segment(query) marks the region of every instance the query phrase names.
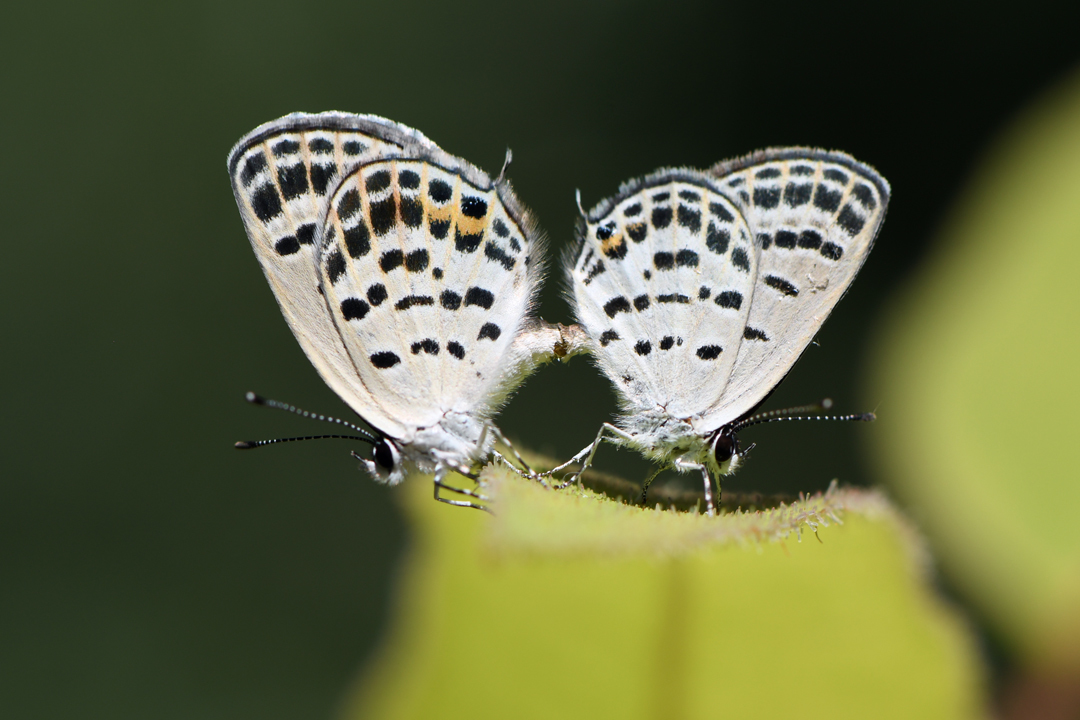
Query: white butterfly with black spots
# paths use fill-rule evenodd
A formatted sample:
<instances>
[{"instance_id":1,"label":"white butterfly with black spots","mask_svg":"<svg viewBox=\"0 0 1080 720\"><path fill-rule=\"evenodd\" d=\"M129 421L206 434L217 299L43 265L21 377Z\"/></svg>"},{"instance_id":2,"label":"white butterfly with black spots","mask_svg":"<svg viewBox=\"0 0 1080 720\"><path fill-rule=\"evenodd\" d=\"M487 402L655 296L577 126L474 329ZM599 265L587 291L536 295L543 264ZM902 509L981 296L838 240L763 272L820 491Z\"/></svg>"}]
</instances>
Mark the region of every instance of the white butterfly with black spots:
<instances>
[{"instance_id":1,"label":"white butterfly with black spots","mask_svg":"<svg viewBox=\"0 0 1080 720\"><path fill-rule=\"evenodd\" d=\"M506 440L490 420L507 396L537 364L565 351L565 334L535 318L531 312L542 275L542 248L536 224L502 175L494 179L464 160L444 152L420 132L380 117L331 112L316 114L294 113L256 128L237 143L227 159L232 186L252 246L291 330L325 382L378 433L368 437L374 451L361 461L376 480L398 484L411 467L435 475L435 496L451 470L468 475L495 455L495 440Z\"/></svg>"},{"instance_id":2,"label":"white butterfly with black spots","mask_svg":"<svg viewBox=\"0 0 1080 720\"><path fill-rule=\"evenodd\" d=\"M558 469L580 461L586 469L602 440L634 448L665 467L702 473L709 513L714 511L710 478L733 472L742 454L735 434L797 361L865 261L884 218L890 186L873 169L842 153L799 148L771 149L718 165L706 172L670 168L624 184L617 195L599 203L578 222L578 246L567 263L576 317L588 336L589 350L618 391L622 411L616 425L604 424L595 441ZM842 419L871 419L866 414Z\"/></svg>"}]
</instances>

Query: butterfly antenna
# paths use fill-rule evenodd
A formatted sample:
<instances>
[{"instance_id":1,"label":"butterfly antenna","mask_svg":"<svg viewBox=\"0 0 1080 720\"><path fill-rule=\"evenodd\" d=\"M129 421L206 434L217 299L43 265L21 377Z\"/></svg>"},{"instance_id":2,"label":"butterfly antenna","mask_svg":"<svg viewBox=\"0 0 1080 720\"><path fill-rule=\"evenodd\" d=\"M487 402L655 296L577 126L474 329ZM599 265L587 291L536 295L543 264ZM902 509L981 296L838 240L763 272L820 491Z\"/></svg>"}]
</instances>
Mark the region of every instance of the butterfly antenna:
<instances>
[{"instance_id":1,"label":"butterfly antenna","mask_svg":"<svg viewBox=\"0 0 1080 720\"><path fill-rule=\"evenodd\" d=\"M374 444L373 440L367 437L347 435L332 435L307 436L284 438L279 438L255 441L238 441L233 446L238 449L251 449L268 445L287 442L322 439L350 439Z\"/></svg>"},{"instance_id":2,"label":"butterfly antenna","mask_svg":"<svg viewBox=\"0 0 1080 720\"><path fill-rule=\"evenodd\" d=\"M501 184L505 180L505 176L511 164L513 156L512 155L512 150L508 147L505 155L504 162L496 181L497 184Z\"/></svg>"},{"instance_id":3,"label":"butterfly antenna","mask_svg":"<svg viewBox=\"0 0 1080 720\"><path fill-rule=\"evenodd\" d=\"M877 416L873 413L865 413L842 415L821 415L811 414L830 410L833 404L832 399L826 398L819 403L765 412L756 414L737 423L731 429L734 433L754 425L771 422L803 420L845 421L873 421Z\"/></svg>"},{"instance_id":4,"label":"butterfly antenna","mask_svg":"<svg viewBox=\"0 0 1080 720\"><path fill-rule=\"evenodd\" d=\"M253 392L247 392L244 399L250 403L282 410L307 418L339 425L350 429L360 434L359 436L345 435L329 435L286 438L258 441L242 441L235 443L235 447L242 449L247 449L280 442L287 442L312 439L353 439L374 444L378 441L370 432L363 428L345 420L303 410L292 405L260 396Z\"/></svg>"}]
</instances>

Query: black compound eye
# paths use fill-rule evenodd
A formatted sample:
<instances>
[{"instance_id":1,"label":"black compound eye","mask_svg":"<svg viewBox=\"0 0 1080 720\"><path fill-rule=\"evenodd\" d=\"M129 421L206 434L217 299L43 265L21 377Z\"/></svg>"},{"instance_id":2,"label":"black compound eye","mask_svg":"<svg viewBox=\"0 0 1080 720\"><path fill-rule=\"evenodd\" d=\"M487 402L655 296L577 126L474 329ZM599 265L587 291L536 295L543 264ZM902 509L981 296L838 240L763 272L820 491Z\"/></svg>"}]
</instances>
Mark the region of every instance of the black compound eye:
<instances>
[{"instance_id":1,"label":"black compound eye","mask_svg":"<svg viewBox=\"0 0 1080 720\"><path fill-rule=\"evenodd\" d=\"M714 453L717 464L721 464L729 460L735 454L737 443L735 435L725 430L721 430L714 444Z\"/></svg>"},{"instance_id":2,"label":"black compound eye","mask_svg":"<svg viewBox=\"0 0 1080 720\"><path fill-rule=\"evenodd\" d=\"M382 439L373 446L373 456L376 464L386 470L390 471L394 469L394 455L389 445L385 439Z\"/></svg>"}]
</instances>

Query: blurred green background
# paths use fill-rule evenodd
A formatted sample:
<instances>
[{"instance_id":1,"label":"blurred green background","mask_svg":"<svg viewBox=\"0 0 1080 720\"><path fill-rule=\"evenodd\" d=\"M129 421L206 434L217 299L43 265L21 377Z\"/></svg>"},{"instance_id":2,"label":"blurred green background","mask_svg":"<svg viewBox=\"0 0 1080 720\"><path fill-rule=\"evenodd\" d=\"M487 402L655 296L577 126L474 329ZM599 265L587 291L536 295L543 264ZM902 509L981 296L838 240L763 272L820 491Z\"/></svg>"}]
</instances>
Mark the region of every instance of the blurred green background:
<instances>
[{"instance_id":1,"label":"blurred green background","mask_svg":"<svg viewBox=\"0 0 1080 720\"><path fill-rule=\"evenodd\" d=\"M3 277L3 472L0 481L0 708L7 717L328 717L384 631L397 564L409 539L394 494L358 473L344 446L316 444L236 454L231 441L310 432L301 420L247 406L241 396L250 389L322 412L343 413L343 406L319 380L282 320L245 238L223 166L230 145L253 126L291 111L334 109L381 114L419 129L447 150L494 172L511 146L515 188L541 219L555 255L571 240L576 187L589 207L629 178L665 165L703 166L768 145L804 144L841 149L876 167L893 185L894 196L882 235L860 278L769 407L833 397L841 411L864 410L858 384L883 307L932 255L938 227L998 132L1080 61L1072 4L1034 1L1013 12L993 13L980 3L907 3L900 9L862 3L433 3L14 3L0 14L3 127L10 151L0 185L7 225ZM771 491L816 491L835 478L866 485L879 477L860 449L875 426L754 428L744 439L760 443L750 463L724 488ZM507 407L499 423L511 437L560 457L580 449L615 408L612 394L586 361L541 369ZM1023 654L991 630L984 633L986 658L1003 679ZM541 306L548 320L569 321L555 272ZM605 452L605 468L640 477L646 465L629 453ZM945 575L942 588L964 601L964 584ZM976 607L973 622L990 624L992 613Z\"/></svg>"}]
</instances>

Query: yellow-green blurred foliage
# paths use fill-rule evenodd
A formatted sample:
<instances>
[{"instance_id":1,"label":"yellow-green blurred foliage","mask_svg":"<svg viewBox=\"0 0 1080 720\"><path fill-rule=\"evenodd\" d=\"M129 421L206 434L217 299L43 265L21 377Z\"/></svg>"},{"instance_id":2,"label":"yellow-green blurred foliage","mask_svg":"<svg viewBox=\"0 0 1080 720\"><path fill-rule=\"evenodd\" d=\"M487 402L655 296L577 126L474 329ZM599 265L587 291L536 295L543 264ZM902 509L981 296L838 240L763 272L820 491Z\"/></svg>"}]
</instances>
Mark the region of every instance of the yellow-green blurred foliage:
<instances>
[{"instance_id":1,"label":"yellow-green blurred foliage","mask_svg":"<svg viewBox=\"0 0 1080 720\"><path fill-rule=\"evenodd\" d=\"M883 325L867 399L880 410L875 458L880 471L928 535L936 557L963 597L1026 665L1080 668L1080 471L1077 459L1080 395L1080 80L1078 74L1024 115L995 147L943 230L936 251ZM897 188L895 203L903 202L903 188Z\"/></svg>"},{"instance_id":2,"label":"yellow-green blurred foliage","mask_svg":"<svg viewBox=\"0 0 1080 720\"><path fill-rule=\"evenodd\" d=\"M395 622L383 650L370 665L344 715L357 718L775 718L826 714L831 718L968 718L980 716L980 675L965 628L927 588L921 544L879 493L836 489L788 508L714 517L630 507L588 492L547 490L509 474L487 470L485 491L494 496L495 516L433 503L430 483L415 477L402 490L416 538L399 587Z\"/></svg>"}]
</instances>

